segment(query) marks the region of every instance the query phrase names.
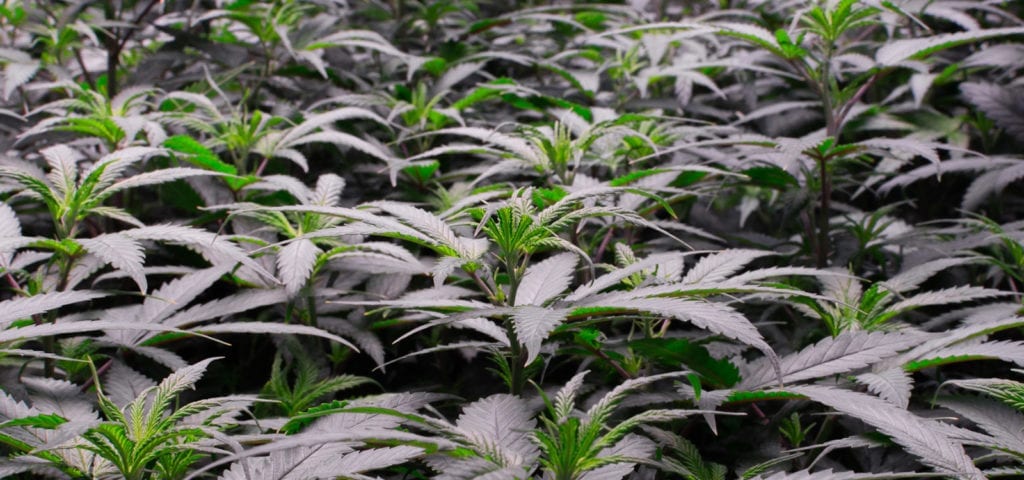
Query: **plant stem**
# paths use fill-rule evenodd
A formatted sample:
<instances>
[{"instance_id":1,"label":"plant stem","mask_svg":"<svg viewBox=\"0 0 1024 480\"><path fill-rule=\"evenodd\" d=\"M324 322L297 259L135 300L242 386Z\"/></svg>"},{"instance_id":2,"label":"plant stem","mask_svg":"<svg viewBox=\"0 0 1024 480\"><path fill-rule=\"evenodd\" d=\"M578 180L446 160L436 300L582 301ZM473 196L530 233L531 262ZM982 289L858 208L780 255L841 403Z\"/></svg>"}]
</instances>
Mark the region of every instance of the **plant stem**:
<instances>
[{"instance_id":1,"label":"plant stem","mask_svg":"<svg viewBox=\"0 0 1024 480\"><path fill-rule=\"evenodd\" d=\"M259 177L263 172L267 166L269 162L270 158L269 156L265 156L253 174L253 176Z\"/></svg>"},{"instance_id":2,"label":"plant stem","mask_svg":"<svg viewBox=\"0 0 1024 480\"><path fill-rule=\"evenodd\" d=\"M593 261L595 262L599 262L603 256L609 244L615 230L614 226L610 226L608 230L604 236L594 256Z\"/></svg>"},{"instance_id":3,"label":"plant stem","mask_svg":"<svg viewBox=\"0 0 1024 480\"><path fill-rule=\"evenodd\" d=\"M620 364L616 362L600 349L589 346L585 347L597 356L611 365L622 378L624 380L629 380L634 378L634 376L624 369Z\"/></svg>"},{"instance_id":4,"label":"plant stem","mask_svg":"<svg viewBox=\"0 0 1024 480\"><path fill-rule=\"evenodd\" d=\"M829 218L830 200L832 188L832 181L826 160L823 156L819 161L819 178L821 191L820 208L818 219L818 237L816 246L817 260L817 268L824 268L828 266L828 260L831 246L829 232Z\"/></svg>"},{"instance_id":5,"label":"plant stem","mask_svg":"<svg viewBox=\"0 0 1024 480\"><path fill-rule=\"evenodd\" d=\"M803 211L801 215L804 229L804 237L807 239L808 247L814 253L816 260L820 256L817 252L821 249L818 244L818 239L815 233L816 223L813 212L812 206L808 205Z\"/></svg>"},{"instance_id":6,"label":"plant stem","mask_svg":"<svg viewBox=\"0 0 1024 480\"><path fill-rule=\"evenodd\" d=\"M507 329L510 342L510 356L509 360L510 376L510 393L513 395L521 395L525 381L525 368L522 347L515 337L513 329L511 327L511 320L508 321L509 326Z\"/></svg>"},{"instance_id":7,"label":"plant stem","mask_svg":"<svg viewBox=\"0 0 1024 480\"><path fill-rule=\"evenodd\" d=\"M765 414L757 405L756 403L750 403L751 409L752 409L762 425L767 425L771 421Z\"/></svg>"},{"instance_id":8,"label":"plant stem","mask_svg":"<svg viewBox=\"0 0 1024 480\"><path fill-rule=\"evenodd\" d=\"M829 230L830 199L832 188L832 181L828 165L828 156L820 154L818 161L820 192L820 201L818 217L818 238L816 251L817 255L817 268L824 268L828 266L828 259L831 248ZM832 45L828 43L821 65L820 77L820 93L826 121L826 134L828 139L832 139L834 145L838 145L840 125L833 104L832 88L830 80L831 73L829 68L833 52Z\"/></svg>"},{"instance_id":9,"label":"plant stem","mask_svg":"<svg viewBox=\"0 0 1024 480\"><path fill-rule=\"evenodd\" d=\"M867 92L878 80L884 73L879 72L874 75L858 89L858 91L849 99L847 103L840 108L835 120L837 132L841 128L853 107L860 101Z\"/></svg>"},{"instance_id":10,"label":"plant stem","mask_svg":"<svg viewBox=\"0 0 1024 480\"><path fill-rule=\"evenodd\" d=\"M489 299L494 303L497 299L497 298L494 292L483 280L476 271L469 274L476 284L487 294Z\"/></svg>"},{"instance_id":11,"label":"plant stem","mask_svg":"<svg viewBox=\"0 0 1024 480\"><path fill-rule=\"evenodd\" d=\"M132 23L136 28L129 29L123 38L121 38L118 44L118 52L124 49L127 44L142 21L151 10L158 4L162 3L163 0L151 0L142 11L135 19Z\"/></svg>"},{"instance_id":12,"label":"plant stem","mask_svg":"<svg viewBox=\"0 0 1024 480\"><path fill-rule=\"evenodd\" d=\"M514 302L517 293L520 280L518 267L519 263L517 256L513 256L512 258L507 258L503 261L509 280L509 291L505 303L510 304Z\"/></svg>"},{"instance_id":13,"label":"plant stem","mask_svg":"<svg viewBox=\"0 0 1024 480\"><path fill-rule=\"evenodd\" d=\"M11 271L5 271L5 278L8 283L12 288L15 294L23 296L28 296L27 292L22 289L20 285L10 272Z\"/></svg>"},{"instance_id":14,"label":"plant stem","mask_svg":"<svg viewBox=\"0 0 1024 480\"><path fill-rule=\"evenodd\" d=\"M107 57L107 95L109 99L113 99L118 93L117 76L117 70L119 65L120 41L117 28L111 27L104 41ZM113 0L107 0L104 4L104 11L105 19L109 22L117 22L117 14Z\"/></svg>"},{"instance_id":15,"label":"plant stem","mask_svg":"<svg viewBox=\"0 0 1024 480\"><path fill-rule=\"evenodd\" d=\"M82 385L80 388L80 392L86 392L93 384L96 377L97 378L111 368L113 364L113 358L109 358L98 370L97 368L95 377L90 376Z\"/></svg>"},{"instance_id":16,"label":"plant stem","mask_svg":"<svg viewBox=\"0 0 1024 480\"><path fill-rule=\"evenodd\" d=\"M314 289L312 285L308 285L305 289L304 296L306 300L306 312L307 316L306 320L306 324L313 327L317 327L317 309L316 298L314 294Z\"/></svg>"},{"instance_id":17,"label":"plant stem","mask_svg":"<svg viewBox=\"0 0 1024 480\"><path fill-rule=\"evenodd\" d=\"M74 54L77 62L82 71L83 78L92 90L96 90L96 85L94 80L86 67L84 60L81 54L81 49L75 49Z\"/></svg>"},{"instance_id":18,"label":"plant stem","mask_svg":"<svg viewBox=\"0 0 1024 480\"><path fill-rule=\"evenodd\" d=\"M128 29L123 38L118 34L119 30L113 27L110 28L104 42L107 56L107 97L113 99L118 93L119 89L117 75L120 55L142 20L162 0L151 0L133 22L133 27ZM118 14L113 0L107 0L104 4L104 15L106 20L110 22L118 21ZM94 86L85 67L84 62L79 58L83 73L88 82ZM80 57L77 49L75 54Z\"/></svg>"},{"instance_id":19,"label":"plant stem","mask_svg":"<svg viewBox=\"0 0 1024 480\"><path fill-rule=\"evenodd\" d=\"M75 260L75 256L65 255L61 254L60 257L59 274L59 279L56 291L61 292L66 290L70 275L71 270ZM53 336L49 335L42 338L43 348L46 353L52 354L56 354L56 341ZM55 375L55 360L47 357L44 361L44 375L48 378L53 378ZM51 310L47 316L45 322L39 315L32 317L37 325L42 323L55 324L57 317L57 310Z\"/></svg>"},{"instance_id":20,"label":"plant stem","mask_svg":"<svg viewBox=\"0 0 1024 480\"><path fill-rule=\"evenodd\" d=\"M525 370L523 348L517 338L512 319L508 317L505 322L506 333L509 339L510 347L510 353L508 361L510 370L510 393L514 395L521 395L525 382ZM514 254L504 256L503 262L509 278L509 292L505 302L510 305L514 303L520 281L519 268L520 261L525 263L526 259Z\"/></svg>"}]
</instances>

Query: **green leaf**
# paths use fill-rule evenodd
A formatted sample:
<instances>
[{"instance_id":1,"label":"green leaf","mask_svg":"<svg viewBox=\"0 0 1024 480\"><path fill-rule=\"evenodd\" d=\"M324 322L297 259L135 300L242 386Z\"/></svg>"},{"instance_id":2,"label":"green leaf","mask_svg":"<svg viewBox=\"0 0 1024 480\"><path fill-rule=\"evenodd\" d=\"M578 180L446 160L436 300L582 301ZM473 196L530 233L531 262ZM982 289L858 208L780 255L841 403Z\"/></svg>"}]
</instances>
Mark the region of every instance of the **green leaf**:
<instances>
[{"instance_id":1,"label":"green leaf","mask_svg":"<svg viewBox=\"0 0 1024 480\"><path fill-rule=\"evenodd\" d=\"M219 157L206 147L191 137L186 135L176 135L165 140L164 147L179 153L185 154L184 159L195 165L214 171L236 175L238 170L235 167L220 160Z\"/></svg>"},{"instance_id":2,"label":"green leaf","mask_svg":"<svg viewBox=\"0 0 1024 480\"><path fill-rule=\"evenodd\" d=\"M638 170L618 177L610 181L608 185L615 187L620 187L628 185L643 178L665 172L669 170L654 168L652 169Z\"/></svg>"},{"instance_id":3,"label":"green leaf","mask_svg":"<svg viewBox=\"0 0 1024 480\"><path fill-rule=\"evenodd\" d=\"M40 414L38 415L14 419L0 424L0 428L19 427L29 427L45 429L54 429L68 421L67 419L55 414Z\"/></svg>"},{"instance_id":4,"label":"green leaf","mask_svg":"<svg viewBox=\"0 0 1024 480\"><path fill-rule=\"evenodd\" d=\"M604 22L608 19L604 13L597 11L583 11L585 12L580 12L575 15L575 19L576 21L593 30L601 30L604 26Z\"/></svg>"},{"instance_id":5,"label":"green leaf","mask_svg":"<svg viewBox=\"0 0 1024 480\"><path fill-rule=\"evenodd\" d=\"M308 409L299 414L294 416L280 428L281 432L289 435L297 433L318 418L335 413L346 407L349 402L347 401L333 400L335 401L326 402Z\"/></svg>"},{"instance_id":6,"label":"green leaf","mask_svg":"<svg viewBox=\"0 0 1024 480\"><path fill-rule=\"evenodd\" d=\"M691 373L686 376L694 391L694 396L696 401L699 403L702 392L702 384L700 380L700 376L696 374Z\"/></svg>"},{"instance_id":7,"label":"green leaf","mask_svg":"<svg viewBox=\"0 0 1024 480\"><path fill-rule=\"evenodd\" d=\"M731 393L725 400L726 403L742 403L769 400L783 400L802 399L806 397L795 393L775 390L773 391L740 391Z\"/></svg>"},{"instance_id":8,"label":"green leaf","mask_svg":"<svg viewBox=\"0 0 1024 480\"><path fill-rule=\"evenodd\" d=\"M574 335L576 343L587 346L591 348L598 349L602 347L601 339L603 334L600 330L592 328L583 328Z\"/></svg>"},{"instance_id":9,"label":"green leaf","mask_svg":"<svg viewBox=\"0 0 1024 480\"><path fill-rule=\"evenodd\" d=\"M668 185L678 188L684 188L695 184L709 175L709 173L705 171L684 171L673 181Z\"/></svg>"},{"instance_id":10,"label":"green leaf","mask_svg":"<svg viewBox=\"0 0 1024 480\"><path fill-rule=\"evenodd\" d=\"M557 202L566 196L568 192L561 188L556 187L554 188L539 188L534 190L533 193L532 199L537 208L543 209Z\"/></svg>"},{"instance_id":11,"label":"green leaf","mask_svg":"<svg viewBox=\"0 0 1024 480\"><path fill-rule=\"evenodd\" d=\"M418 182L423 183L431 179L441 164L436 160L428 160L430 161L421 162L411 165L402 169L402 171Z\"/></svg>"},{"instance_id":12,"label":"green leaf","mask_svg":"<svg viewBox=\"0 0 1024 480\"><path fill-rule=\"evenodd\" d=\"M469 27L468 32L470 34L475 34L500 26L508 25L512 21L508 19L498 18L490 18L475 22Z\"/></svg>"},{"instance_id":13,"label":"green leaf","mask_svg":"<svg viewBox=\"0 0 1024 480\"><path fill-rule=\"evenodd\" d=\"M722 22L713 24L719 34L741 39L757 45L780 57L785 58L785 53L780 49L774 36L771 32L759 26L751 24Z\"/></svg>"},{"instance_id":14,"label":"green leaf","mask_svg":"<svg viewBox=\"0 0 1024 480\"><path fill-rule=\"evenodd\" d=\"M920 60L937 52L962 45L998 37L1016 35L1024 35L1024 27L999 28L949 33L926 37L903 39L887 43L876 52L876 60L880 65L891 66L896 65L907 60Z\"/></svg>"},{"instance_id":15,"label":"green leaf","mask_svg":"<svg viewBox=\"0 0 1024 480\"><path fill-rule=\"evenodd\" d=\"M949 356L922 359L909 362L904 365L903 369L908 372L915 372L929 368L942 366L957 363L968 362L982 360L994 360L994 357L979 355L953 355Z\"/></svg>"},{"instance_id":16,"label":"green leaf","mask_svg":"<svg viewBox=\"0 0 1024 480\"><path fill-rule=\"evenodd\" d=\"M679 368L680 364L684 365L698 374L709 384L722 388L728 388L738 383L740 377L738 368L727 360L713 358L705 347L692 343L686 339L670 338L647 338L633 341L629 343L630 349L667 368Z\"/></svg>"},{"instance_id":17,"label":"green leaf","mask_svg":"<svg viewBox=\"0 0 1024 480\"><path fill-rule=\"evenodd\" d=\"M197 212L199 207L204 206L204 201L189 184L180 181L168 183L159 186L160 196L166 203L175 207L185 212Z\"/></svg>"},{"instance_id":18,"label":"green leaf","mask_svg":"<svg viewBox=\"0 0 1024 480\"><path fill-rule=\"evenodd\" d=\"M224 162L214 153L195 139L187 135L176 135L165 140L163 146L180 154L180 158L199 167L209 170L232 175L238 175L237 168L233 165ZM249 184L257 181L257 177L247 176L242 178L225 177L225 181L231 189L236 191Z\"/></svg>"},{"instance_id":19,"label":"green leaf","mask_svg":"<svg viewBox=\"0 0 1024 480\"><path fill-rule=\"evenodd\" d=\"M752 182L761 186L785 190L790 187L799 185L797 179L783 169L775 166L762 166L760 167L754 167L744 170L742 173L750 178Z\"/></svg>"},{"instance_id":20,"label":"green leaf","mask_svg":"<svg viewBox=\"0 0 1024 480\"><path fill-rule=\"evenodd\" d=\"M621 313L625 310L616 307L596 306L594 307L580 307L575 309L570 313L570 317L577 317L596 316L610 314Z\"/></svg>"},{"instance_id":21,"label":"green leaf","mask_svg":"<svg viewBox=\"0 0 1024 480\"><path fill-rule=\"evenodd\" d=\"M807 51L802 48L798 45L794 43L785 29L779 29L775 31L775 35L785 59L794 59L801 58L807 55Z\"/></svg>"}]
</instances>

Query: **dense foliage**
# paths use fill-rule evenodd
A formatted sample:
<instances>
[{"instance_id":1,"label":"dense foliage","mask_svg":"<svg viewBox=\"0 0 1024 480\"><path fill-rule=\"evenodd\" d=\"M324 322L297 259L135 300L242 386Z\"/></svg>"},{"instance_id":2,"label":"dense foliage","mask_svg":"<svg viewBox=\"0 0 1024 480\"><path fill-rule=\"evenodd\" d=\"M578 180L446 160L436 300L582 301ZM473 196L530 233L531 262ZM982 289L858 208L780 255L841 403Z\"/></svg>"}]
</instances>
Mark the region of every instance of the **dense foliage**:
<instances>
[{"instance_id":1,"label":"dense foliage","mask_svg":"<svg viewBox=\"0 0 1024 480\"><path fill-rule=\"evenodd\" d=\"M486 0L199 0L4 1L0 5L2 86L0 182L0 476L7 478L245 479L384 478L611 480L626 478L742 479L992 478L1024 475L1024 362L1024 189L1024 2L937 0L644 1L518 5Z\"/></svg>"}]
</instances>

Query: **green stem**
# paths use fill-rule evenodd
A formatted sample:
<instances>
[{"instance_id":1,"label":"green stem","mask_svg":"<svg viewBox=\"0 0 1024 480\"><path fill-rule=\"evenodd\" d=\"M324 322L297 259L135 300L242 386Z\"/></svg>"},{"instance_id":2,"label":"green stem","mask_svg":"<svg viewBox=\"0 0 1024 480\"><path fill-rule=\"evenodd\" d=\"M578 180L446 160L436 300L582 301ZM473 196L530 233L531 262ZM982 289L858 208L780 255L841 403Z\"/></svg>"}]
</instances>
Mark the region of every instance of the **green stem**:
<instances>
[{"instance_id":1,"label":"green stem","mask_svg":"<svg viewBox=\"0 0 1024 480\"><path fill-rule=\"evenodd\" d=\"M515 338L511 319L508 319L506 328L510 343L510 354L509 358L510 378L510 393L513 395L521 395L525 382L525 370L523 350L521 345Z\"/></svg>"},{"instance_id":2,"label":"green stem","mask_svg":"<svg viewBox=\"0 0 1024 480\"><path fill-rule=\"evenodd\" d=\"M826 158L821 158L819 161L819 178L821 190L820 210L818 218L818 238L816 247L817 259L817 268L824 268L828 266L828 260L831 247L830 243L829 228L829 220L830 200L832 189L832 181Z\"/></svg>"},{"instance_id":3,"label":"green stem","mask_svg":"<svg viewBox=\"0 0 1024 480\"><path fill-rule=\"evenodd\" d=\"M58 260L59 264L59 279L56 291L65 291L69 280L71 268L75 260L75 256L67 256L62 254ZM56 354L57 347L55 337L47 335L42 340L44 353L52 354ZM44 375L48 378L53 378L55 375L55 360L47 357L44 361ZM47 315L45 321L38 315L33 317L34 321L37 325L43 323L54 324L57 318L57 314L56 310L52 310Z\"/></svg>"},{"instance_id":4,"label":"green stem","mask_svg":"<svg viewBox=\"0 0 1024 480\"><path fill-rule=\"evenodd\" d=\"M310 326L317 327L317 316L316 299L311 285L307 285L305 294L307 311L307 324Z\"/></svg>"},{"instance_id":5,"label":"green stem","mask_svg":"<svg viewBox=\"0 0 1024 480\"><path fill-rule=\"evenodd\" d=\"M519 263L517 256L512 256L508 257L505 257L503 261L509 280L509 292L506 301L506 303L511 305L514 300L517 293L520 280L518 267Z\"/></svg>"},{"instance_id":6,"label":"green stem","mask_svg":"<svg viewBox=\"0 0 1024 480\"><path fill-rule=\"evenodd\" d=\"M510 353L508 361L510 370L510 393L514 395L521 395L525 382L524 351L516 336L512 318L507 318L505 322L506 333L509 339L510 347ZM509 278L509 293L505 303L510 305L514 303L520 281L519 270L520 259L518 255L510 255L503 258L503 262ZM522 258L522 263L526 263L526 258Z\"/></svg>"},{"instance_id":7,"label":"green stem","mask_svg":"<svg viewBox=\"0 0 1024 480\"><path fill-rule=\"evenodd\" d=\"M111 27L104 41L107 57L107 95L109 99L112 99L118 94L117 71L119 65L120 41L116 28ZM104 4L104 13L105 19L109 22L114 22L118 21L114 0L107 0Z\"/></svg>"},{"instance_id":8,"label":"green stem","mask_svg":"<svg viewBox=\"0 0 1024 480\"><path fill-rule=\"evenodd\" d=\"M266 41L261 38L260 44L263 54L263 63L260 69L260 76L251 90L251 95L248 96L247 103L253 110L258 110L259 104L258 96L260 92L270 75L272 68L272 57L273 53L271 48Z\"/></svg>"},{"instance_id":9,"label":"green stem","mask_svg":"<svg viewBox=\"0 0 1024 480\"><path fill-rule=\"evenodd\" d=\"M818 244L818 239L815 233L816 225L816 221L814 215L814 210L812 205L808 204L801 214L803 224L804 232L803 232L808 244L808 248L815 254L815 259L819 258L818 252L820 248Z\"/></svg>"},{"instance_id":10,"label":"green stem","mask_svg":"<svg viewBox=\"0 0 1024 480\"><path fill-rule=\"evenodd\" d=\"M294 316L296 308L294 301L289 301L285 308L285 324L293 324L292 320Z\"/></svg>"},{"instance_id":11,"label":"green stem","mask_svg":"<svg viewBox=\"0 0 1024 480\"><path fill-rule=\"evenodd\" d=\"M828 168L828 157L823 155L818 158L819 179L821 196L819 205L817 255L817 268L827 268L829 255L831 248L829 230L830 199L832 190L832 181L830 172ZM837 145L839 141L840 128L839 119L834 108L829 67L833 51L831 43L826 47L824 58L821 63L820 80L820 91L826 122L826 135Z\"/></svg>"}]
</instances>

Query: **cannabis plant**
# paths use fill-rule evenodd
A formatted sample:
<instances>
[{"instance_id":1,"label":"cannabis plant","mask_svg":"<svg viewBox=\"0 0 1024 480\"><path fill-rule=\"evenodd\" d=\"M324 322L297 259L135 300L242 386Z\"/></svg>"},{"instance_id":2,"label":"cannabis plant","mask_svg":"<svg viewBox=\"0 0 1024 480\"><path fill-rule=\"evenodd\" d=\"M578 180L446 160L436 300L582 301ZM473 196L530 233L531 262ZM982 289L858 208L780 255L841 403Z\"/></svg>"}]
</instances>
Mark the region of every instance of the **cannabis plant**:
<instances>
[{"instance_id":1,"label":"cannabis plant","mask_svg":"<svg viewBox=\"0 0 1024 480\"><path fill-rule=\"evenodd\" d=\"M1019 369L1024 366L1024 227L1022 223L1024 10L1018 2L871 0L550 2L265 0L184 2L145 0L62 2L0 0L0 476L7 478L256 479L356 478L739 479L1011 478L1023 471Z\"/></svg>"}]
</instances>

